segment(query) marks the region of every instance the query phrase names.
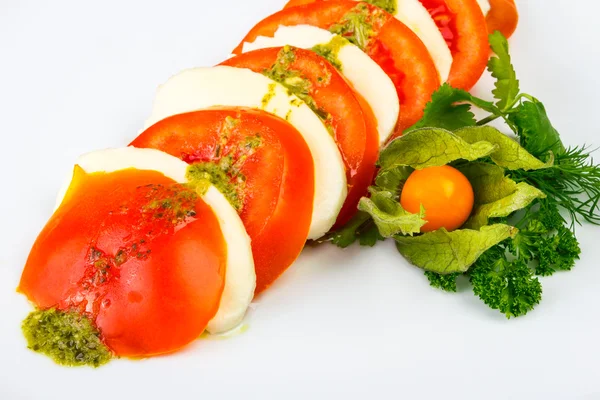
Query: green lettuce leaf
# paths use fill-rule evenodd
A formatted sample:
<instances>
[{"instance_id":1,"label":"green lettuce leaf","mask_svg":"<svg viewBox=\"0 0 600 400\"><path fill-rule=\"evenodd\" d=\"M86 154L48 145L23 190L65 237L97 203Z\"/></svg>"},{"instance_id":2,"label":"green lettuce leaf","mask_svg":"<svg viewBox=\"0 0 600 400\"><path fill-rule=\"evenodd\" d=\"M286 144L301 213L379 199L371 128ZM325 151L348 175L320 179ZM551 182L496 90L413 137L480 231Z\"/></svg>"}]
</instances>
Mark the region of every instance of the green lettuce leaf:
<instances>
[{"instance_id":1,"label":"green lettuce leaf","mask_svg":"<svg viewBox=\"0 0 600 400\"><path fill-rule=\"evenodd\" d=\"M412 168L403 166L397 166L389 169L384 170L380 170L375 179L375 185L378 190L385 190L394 194L395 196L399 196L405 181L408 179L413 170Z\"/></svg>"},{"instance_id":2,"label":"green lettuce leaf","mask_svg":"<svg viewBox=\"0 0 600 400\"><path fill-rule=\"evenodd\" d=\"M477 229L487 225L490 218L499 218L506 217L518 210L525 208L538 198L544 198L545 194L538 189L524 182L517 183L505 176L503 168L495 165L482 163L472 163L459 168L471 183L475 196L474 210L469 220L462 226L467 229Z\"/></svg>"},{"instance_id":3,"label":"green lettuce leaf","mask_svg":"<svg viewBox=\"0 0 600 400\"><path fill-rule=\"evenodd\" d=\"M516 183L517 190L504 198L496 201L492 203L476 205L473 213L464 226L465 228L476 229L487 224L490 218L500 218L509 216L514 212L524 208L537 199L546 197L546 195L538 189L524 182Z\"/></svg>"},{"instance_id":4,"label":"green lettuce leaf","mask_svg":"<svg viewBox=\"0 0 600 400\"><path fill-rule=\"evenodd\" d=\"M497 146L486 141L481 141L470 144L455 134L447 130L438 128L423 128L409 132L393 141L382 150L378 163L383 169L389 169L398 166L407 166L418 169L434 166L441 166L460 159L471 161L490 155L496 150Z\"/></svg>"},{"instance_id":5,"label":"green lettuce leaf","mask_svg":"<svg viewBox=\"0 0 600 400\"><path fill-rule=\"evenodd\" d=\"M490 58L488 65L488 69L496 80L495 84L495 88L492 92L494 96L498 101L496 104L500 109L504 110L512 106L520 91L519 85L514 68L511 62L508 43L506 39L499 31L496 31L489 35L489 42L492 50L496 56Z\"/></svg>"},{"instance_id":6,"label":"green lettuce leaf","mask_svg":"<svg viewBox=\"0 0 600 400\"><path fill-rule=\"evenodd\" d=\"M462 229L449 232L444 229L426 233L418 236L395 236L397 249L406 259L414 265L425 270L442 274L449 274L459 272L466 272L475 261L487 250L497 244L515 235L519 231L515 228L501 223L483 227L479 230Z\"/></svg>"},{"instance_id":7,"label":"green lettuce leaf","mask_svg":"<svg viewBox=\"0 0 600 400\"><path fill-rule=\"evenodd\" d=\"M519 145L517 141L512 139L493 127L489 126L480 126L476 127L468 127L453 132L458 136L468 143L472 144L484 141L494 144L498 147L490 156L493 162L498 165L511 170L523 169L524 170L533 170L551 167L553 163L552 159L545 163L536 158Z\"/></svg>"},{"instance_id":8,"label":"green lettuce leaf","mask_svg":"<svg viewBox=\"0 0 600 400\"><path fill-rule=\"evenodd\" d=\"M360 201L358 206L359 210L369 214L372 218L382 237L390 237L397 234L410 235L420 232L420 228L426 223L423 210L418 214L412 214L403 209L398 201L394 198L394 194L388 191L376 191L372 190L370 198L363 197Z\"/></svg>"}]
</instances>

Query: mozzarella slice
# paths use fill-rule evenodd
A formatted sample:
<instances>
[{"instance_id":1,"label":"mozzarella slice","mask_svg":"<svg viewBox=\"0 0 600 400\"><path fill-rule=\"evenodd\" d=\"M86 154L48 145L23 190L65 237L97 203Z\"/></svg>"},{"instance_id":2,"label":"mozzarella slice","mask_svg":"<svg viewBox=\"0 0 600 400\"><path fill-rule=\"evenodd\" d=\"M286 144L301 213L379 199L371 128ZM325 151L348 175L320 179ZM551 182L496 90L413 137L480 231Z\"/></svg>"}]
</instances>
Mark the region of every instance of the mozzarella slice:
<instances>
[{"instance_id":1,"label":"mozzarella slice","mask_svg":"<svg viewBox=\"0 0 600 400\"><path fill-rule=\"evenodd\" d=\"M477 0L477 2L482 10L483 14L486 15L488 14L491 8L491 6L489 0Z\"/></svg>"},{"instance_id":2,"label":"mozzarella slice","mask_svg":"<svg viewBox=\"0 0 600 400\"><path fill-rule=\"evenodd\" d=\"M394 16L412 30L421 40L427 48L435 64L440 76L442 82L447 81L453 60L449 47L428 11L419 0L397 0L397 10Z\"/></svg>"},{"instance_id":3,"label":"mozzarella slice","mask_svg":"<svg viewBox=\"0 0 600 400\"><path fill-rule=\"evenodd\" d=\"M342 66L341 73L361 96L365 99L370 106L377 121L380 144L384 144L394 130L400 109L397 93L394 84L385 72L372 59L356 46L349 42L340 48L337 58ZM280 26L273 37L258 36L253 43L244 43L242 51L246 52L263 48L290 45L300 48L309 49L317 45L329 43L336 36L328 31L317 27L306 25L299 25L295 26Z\"/></svg>"},{"instance_id":4,"label":"mozzarella slice","mask_svg":"<svg viewBox=\"0 0 600 400\"><path fill-rule=\"evenodd\" d=\"M227 255L225 283L218 311L205 329L212 334L221 333L233 329L241 323L254 294L256 279L250 239L238 214L223 195L214 186L210 186L202 198L212 209L219 222L222 233L227 246ZM161 151L153 149L128 147L123 148L103 150L85 154L79 157L76 163L87 173L102 172L113 172L130 168L157 171L179 183L187 183L186 174L188 165L179 159ZM70 184L70 180L60 191L57 200L57 208L62 202Z\"/></svg>"},{"instance_id":5,"label":"mozzarella slice","mask_svg":"<svg viewBox=\"0 0 600 400\"><path fill-rule=\"evenodd\" d=\"M197 68L186 70L172 77L157 89L151 116L146 122L146 128L163 119L173 115L216 106L242 106L264 110L287 120L302 134L312 154L315 173L315 189L312 220L308 239L316 239L324 235L332 227L345 200L347 192L345 168L342 158L335 142L325 126L315 113L303 102L284 87L260 74L247 69L222 66L208 68Z\"/></svg>"}]
</instances>

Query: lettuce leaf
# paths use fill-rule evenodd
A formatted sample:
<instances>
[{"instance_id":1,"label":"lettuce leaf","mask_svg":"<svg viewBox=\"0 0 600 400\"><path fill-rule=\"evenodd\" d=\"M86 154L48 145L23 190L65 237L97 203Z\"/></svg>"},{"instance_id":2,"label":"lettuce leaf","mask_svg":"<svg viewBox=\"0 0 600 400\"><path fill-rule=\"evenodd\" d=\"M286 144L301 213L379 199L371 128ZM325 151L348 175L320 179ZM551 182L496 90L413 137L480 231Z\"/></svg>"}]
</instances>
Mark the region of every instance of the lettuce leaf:
<instances>
[{"instance_id":1,"label":"lettuce leaf","mask_svg":"<svg viewBox=\"0 0 600 400\"><path fill-rule=\"evenodd\" d=\"M506 217L516 211L528 207L535 199L547 197L542 191L524 182L517 183L506 176L503 168L495 165L482 163L471 163L458 169L468 178L473 188L475 199L474 209L469 220L462 226L467 229L478 229L488 224L489 219Z\"/></svg>"},{"instance_id":2,"label":"lettuce leaf","mask_svg":"<svg viewBox=\"0 0 600 400\"><path fill-rule=\"evenodd\" d=\"M370 215L378 229L382 237L390 237L397 234L410 235L420 232L420 228L426 224L423 208L419 214L413 214L403 209L393 193L386 191L382 191L372 190L370 198L363 197L359 202L358 209Z\"/></svg>"},{"instance_id":3,"label":"lettuce leaf","mask_svg":"<svg viewBox=\"0 0 600 400\"><path fill-rule=\"evenodd\" d=\"M388 169L384 170L380 170L375 179L375 185L378 190L384 190L388 191L392 193L396 196L399 196L405 181L408 179L413 170L412 168L403 166L398 166Z\"/></svg>"},{"instance_id":4,"label":"lettuce leaf","mask_svg":"<svg viewBox=\"0 0 600 400\"><path fill-rule=\"evenodd\" d=\"M442 274L447 274L459 272L466 272L469 268L486 250L507 239L515 236L518 230L511 226L503 224L495 224L483 227L479 230L462 229L449 232L444 229L426 233L419 236L395 236L397 249L406 259L414 265L425 270Z\"/></svg>"},{"instance_id":5,"label":"lettuce leaf","mask_svg":"<svg viewBox=\"0 0 600 400\"><path fill-rule=\"evenodd\" d=\"M459 137L468 143L472 144L484 141L494 144L498 147L490 156L493 162L502 167L512 170L522 169L527 171L551 167L553 164L553 159L545 163L536 158L519 145L517 141L507 136L495 128L490 126L480 126L476 127L468 127L453 132Z\"/></svg>"},{"instance_id":6,"label":"lettuce leaf","mask_svg":"<svg viewBox=\"0 0 600 400\"><path fill-rule=\"evenodd\" d=\"M490 155L497 149L496 145L486 141L481 141L469 143L450 131L438 128L424 128L411 131L393 141L382 150L378 163L383 169L389 169L398 166L407 166L417 169L421 169L434 166L442 166L459 159L471 161Z\"/></svg>"}]
</instances>

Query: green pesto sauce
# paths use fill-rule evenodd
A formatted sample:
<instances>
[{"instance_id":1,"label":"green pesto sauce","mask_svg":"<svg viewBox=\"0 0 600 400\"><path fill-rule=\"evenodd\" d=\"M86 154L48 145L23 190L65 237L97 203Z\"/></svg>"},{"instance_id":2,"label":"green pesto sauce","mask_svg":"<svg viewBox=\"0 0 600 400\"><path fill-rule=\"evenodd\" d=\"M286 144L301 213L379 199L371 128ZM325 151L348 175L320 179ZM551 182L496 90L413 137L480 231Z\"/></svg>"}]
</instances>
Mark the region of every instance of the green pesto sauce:
<instances>
[{"instance_id":1,"label":"green pesto sauce","mask_svg":"<svg viewBox=\"0 0 600 400\"><path fill-rule=\"evenodd\" d=\"M310 94L312 87L312 83L307 79L303 77L301 71L297 70L291 68L291 64L295 61L295 54L293 49L288 46L284 46L279 53L277 59L270 69L263 71L263 74L269 78L283 85L288 90L288 94L297 96L324 122L327 127L331 130L329 122L331 118L330 114L318 107L318 106ZM332 76L327 76L319 77L319 82L328 83ZM290 104L296 106L302 105L293 99Z\"/></svg>"},{"instance_id":2,"label":"green pesto sauce","mask_svg":"<svg viewBox=\"0 0 600 400\"><path fill-rule=\"evenodd\" d=\"M202 162L191 165L187 168L186 177L190 183L200 195L204 195L208 189L210 185L215 186L227 199L236 210L240 212L242 205L242 201L235 185L226 172L230 169L231 157L223 157L218 163L214 162Z\"/></svg>"},{"instance_id":3,"label":"green pesto sauce","mask_svg":"<svg viewBox=\"0 0 600 400\"><path fill-rule=\"evenodd\" d=\"M100 334L88 318L75 312L64 312L53 309L43 311L39 310L30 313L22 324L22 331L28 343L28 348L52 358L58 364L68 366L89 366L98 367L109 362L113 355L100 339Z\"/></svg>"},{"instance_id":4,"label":"green pesto sauce","mask_svg":"<svg viewBox=\"0 0 600 400\"><path fill-rule=\"evenodd\" d=\"M243 191L241 186L244 185L246 178L241 172L241 168L247 157L254 153L256 149L262 145L262 139L259 134L246 138L225 156L220 155L220 147L225 145L227 141L226 126L221 132L222 145L217 146L215 153L215 158L221 158L217 161L198 162L187 167L186 177L190 185L201 195L205 194L207 189L211 185L215 186L228 200L233 207L239 212L243 205L243 200L240 195Z\"/></svg>"},{"instance_id":5,"label":"green pesto sauce","mask_svg":"<svg viewBox=\"0 0 600 400\"><path fill-rule=\"evenodd\" d=\"M393 15L395 15L397 11L397 0L366 0L364 1L371 4L383 9L387 12Z\"/></svg>"},{"instance_id":6,"label":"green pesto sauce","mask_svg":"<svg viewBox=\"0 0 600 400\"><path fill-rule=\"evenodd\" d=\"M262 99L262 108L265 109L268 105L275 95L275 91L277 86L276 84L269 84L268 87L268 91L264 96Z\"/></svg>"},{"instance_id":7,"label":"green pesto sauce","mask_svg":"<svg viewBox=\"0 0 600 400\"><path fill-rule=\"evenodd\" d=\"M161 185L149 185L145 187L147 190L146 197L148 201L141 209L143 214L147 215L156 220L163 219L170 222L174 225L181 223L187 218L195 216L195 206L198 196L194 190L190 190L184 186L178 185L167 186Z\"/></svg>"},{"instance_id":8,"label":"green pesto sauce","mask_svg":"<svg viewBox=\"0 0 600 400\"><path fill-rule=\"evenodd\" d=\"M326 59L334 66L337 70L342 71L343 66L338 57L341 48L349 43L349 41L338 35L335 35L330 42L314 46L312 50Z\"/></svg>"},{"instance_id":9,"label":"green pesto sauce","mask_svg":"<svg viewBox=\"0 0 600 400\"><path fill-rule=\"evenodd\" d=\"M365 50L373 38L376 34L374 27L378 22L379 17L384 19L385 15L378 15L383 13L371 13L368 7L364 3L360 3L342 17L339 23L332 25L329 30L332 33L339 35L343 37L363 50ZM381 4L386 1L380 0Z\"/></svg>"}]
</instances>

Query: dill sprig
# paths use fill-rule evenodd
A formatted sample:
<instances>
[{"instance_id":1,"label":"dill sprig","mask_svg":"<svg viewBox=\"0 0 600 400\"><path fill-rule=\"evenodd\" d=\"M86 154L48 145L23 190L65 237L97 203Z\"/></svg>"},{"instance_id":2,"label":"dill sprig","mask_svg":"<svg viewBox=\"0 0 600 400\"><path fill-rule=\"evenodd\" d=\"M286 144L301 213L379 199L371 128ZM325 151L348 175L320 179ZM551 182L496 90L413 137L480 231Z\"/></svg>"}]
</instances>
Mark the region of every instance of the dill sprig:
<instances>
[{"instance_id":1,"label":"dill sprig","mask_svg":"<svg viewBox=\"0 0 600 400\"><path fill-rule=\"evenodd\" d=\"M554 165L548 168L531 171L512 171L511 178L517 182L524 181L540 189L548 196L548 200L568 213L572 223L579 223L583 220L596 225L600 225L600 166L595 164L591 154L594 150L589 151L589 146L576 146L555 155Z\"/></svg>"}]
</instances>

